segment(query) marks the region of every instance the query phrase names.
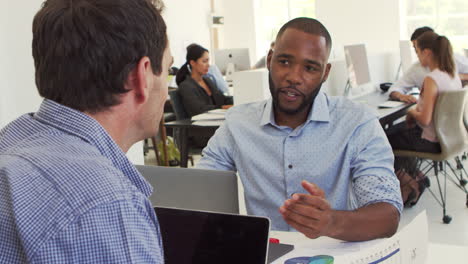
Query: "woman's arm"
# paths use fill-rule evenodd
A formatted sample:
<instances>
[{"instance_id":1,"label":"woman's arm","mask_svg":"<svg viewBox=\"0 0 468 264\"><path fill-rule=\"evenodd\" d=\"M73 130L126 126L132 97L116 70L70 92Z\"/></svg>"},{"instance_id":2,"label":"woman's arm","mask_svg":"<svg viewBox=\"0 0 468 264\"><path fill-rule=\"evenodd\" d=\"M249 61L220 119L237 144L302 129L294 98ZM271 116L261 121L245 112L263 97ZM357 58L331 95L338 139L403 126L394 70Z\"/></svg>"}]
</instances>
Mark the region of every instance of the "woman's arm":
<instances>
[{"instance_id":1,"label":"woman's arm","mask_svg":"<svg viewBox=\"0 0 468 264\"><path fill-rule=\"evenodd\" d=\"M423 100L422 104L423 108L419 111L415 108L410 109L407 114L415 120L421 125L426 126L430 124L432 120L434 110L438 94L438 89L437 85L434 80L430 77L426 77L424 80L422 92L422 96L421 100Z\"/></svg>"},{"instance_id":2,"label":"woman's arm","mask_svg":"<svg viewBox=\"0 0 468 264\"><path fill-rule=\"evenodd\" d=\"M204 78L206 84L207 84L211 91L215 102L215 107L218 108L224 109L228 109L233 106L233 101L231 96L226 96L221 92L223 91L219 90L215 82L208 78Z\"/></svg>"}]
</instances>

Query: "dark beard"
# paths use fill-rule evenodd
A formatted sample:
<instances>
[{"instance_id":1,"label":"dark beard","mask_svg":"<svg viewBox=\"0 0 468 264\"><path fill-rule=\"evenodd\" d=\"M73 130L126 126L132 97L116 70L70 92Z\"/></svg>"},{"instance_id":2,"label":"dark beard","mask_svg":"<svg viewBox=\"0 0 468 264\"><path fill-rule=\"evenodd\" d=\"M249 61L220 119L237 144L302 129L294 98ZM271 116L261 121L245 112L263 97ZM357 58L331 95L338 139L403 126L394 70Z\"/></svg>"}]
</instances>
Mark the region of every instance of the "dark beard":
<instances>
[{"instance_id":1,"label":"dark beard","mask_svg":"<svg viewBox=\"0 0 468 264\"><path fill-rule=\"evenodd\" d=\"M269 88L273 101L274 109L287 115L294 115L305 110L310 111L311 108L315 99L319 92L323 83L324 82L320 82L313 92L310 94L308 96L300 92L296 89L294 85L292 85L288 87L284 87L284 88L288 88L295 89L297 93L298 93L305 98L304 99L297 109L286 109L282 107L279 103L279 99L278 99L280 91L279 89L275 89L276 88L272 80L271 74L269 71Z\"/></svg>"}]
</instances>

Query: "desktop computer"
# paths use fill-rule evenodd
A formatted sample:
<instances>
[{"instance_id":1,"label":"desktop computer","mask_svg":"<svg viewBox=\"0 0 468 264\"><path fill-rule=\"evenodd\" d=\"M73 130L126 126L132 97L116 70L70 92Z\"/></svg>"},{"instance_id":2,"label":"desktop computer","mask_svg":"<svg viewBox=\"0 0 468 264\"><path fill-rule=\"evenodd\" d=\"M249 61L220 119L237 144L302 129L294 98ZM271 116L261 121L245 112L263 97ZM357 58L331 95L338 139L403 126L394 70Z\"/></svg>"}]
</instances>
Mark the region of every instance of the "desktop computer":
<instances>
[{"instance_id":1,"label":"desktop computer","mask_svg":"<svg viewBox=\"0 0 468 264\"><path fill-rule=\"evenodd\" d=\"M352 89L356 89L361 86L367 84L371 82L368 59L365 44L357 44L353 45L345 45L344 48L345 55L346 65L348 76L348 81L346 85L344 95L346 96L350 95ZM356 92L352 93L356 95Z\"/></svg>"},{"instance_id":2,"label":"desktop computer","mask_svg":"<svg viewBox=\"0 0 468 264\"><path fill-rule=\"evenodd\" d=\"M221 73L226 76L226 81L232 81L232 76L234 72L241 71L249 70L251 68L249 51L248 48L239 48L235 49L226 49L216 50L214 53L214 57L216 66L220 69Z\"/></svg>"},{"instance_id":3,"label":"desktop computer","mask_svg":"<svg viewBox=\"0 0 468 264\"><path fill-rule=\"evenodd\" d=\"M401 67L402 73L406 72L416 60L416 55L411 41L407 40L400 40L399 46L400 48L400 55Z\"/></svg>"}]
</instances>

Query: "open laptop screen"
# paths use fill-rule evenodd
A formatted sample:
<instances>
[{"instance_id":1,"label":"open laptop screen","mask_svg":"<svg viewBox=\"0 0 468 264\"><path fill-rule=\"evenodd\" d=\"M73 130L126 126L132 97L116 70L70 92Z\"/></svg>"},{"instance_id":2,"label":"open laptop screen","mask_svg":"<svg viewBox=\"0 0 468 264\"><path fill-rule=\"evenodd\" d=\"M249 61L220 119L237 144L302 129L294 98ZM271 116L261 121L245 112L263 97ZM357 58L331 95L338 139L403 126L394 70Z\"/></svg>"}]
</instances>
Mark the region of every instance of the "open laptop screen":
<instances>
[{"instance_id":1,"label":"open laptop screen","mask_svg":"<svg viewBox=\"0 0 468 264\"><path fill-rule=\"evenodd\" d=\"M196 264L199 263L207 264L214 263L254 263L262 264L266 263L269 231L270 225L268 218L240 215L219 213L160 207L155 207L155 211L158 217L162 236L165 259L165 263L169 264L192 263Z\"/></svg>"}]
</instances>

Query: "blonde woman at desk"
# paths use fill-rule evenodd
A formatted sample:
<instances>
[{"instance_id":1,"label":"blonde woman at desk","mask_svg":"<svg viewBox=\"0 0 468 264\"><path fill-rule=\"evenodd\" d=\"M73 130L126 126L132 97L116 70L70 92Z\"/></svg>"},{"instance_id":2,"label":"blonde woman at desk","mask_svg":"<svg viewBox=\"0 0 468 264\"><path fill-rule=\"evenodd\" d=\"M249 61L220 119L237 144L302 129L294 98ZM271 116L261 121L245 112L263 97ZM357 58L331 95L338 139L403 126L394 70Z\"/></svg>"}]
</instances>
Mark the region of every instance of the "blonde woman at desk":
<instances>
[{"instance_id":1,"label":"blonde woman at desk","mask_svg":"<svg viewBox=\"0 0 468 264\"><path fill-rule=\"evenodd\" d=\"M435 153L441 152L441 148L435 132L433 117L434 110L437 99L439 93L444 91L462 89L460 78L456 71L451 44L445 36L440 36L433 32L427 32L417 38L415 47L418 58L422 66L430 69L430 72L425 76L420 96L416 107L409 110L406 117L406 124L402 123L398 125L388 133L388 137L393 149L419 151ZM414 205L418 200L424 189L422 178L415 175L422 175L410 164L414 164L407 158L399 158L395 165L396 174L400 177L402 195L405 205ZM404 172L403 170L412 174L411 176ZM412 180L416 177L416 181Z\"/></svg>"},{"instance_id":2,"label":"blonde woman at desk","mask_svg":"<svg viewBox=\"0 0 468 264\"><path fill-rule=\"evenodd\" d=\"M232 97L225 96L211 79L205 76L208 72L210 64L209 63L209 54L208 50L197 44L192 44L187 47L186 63L181 67L176 76L176 82L178 86L178 92L182 100L185 110L190 117L214 109L227 109L232 106Z\"/></svg>"}]
</instances>

